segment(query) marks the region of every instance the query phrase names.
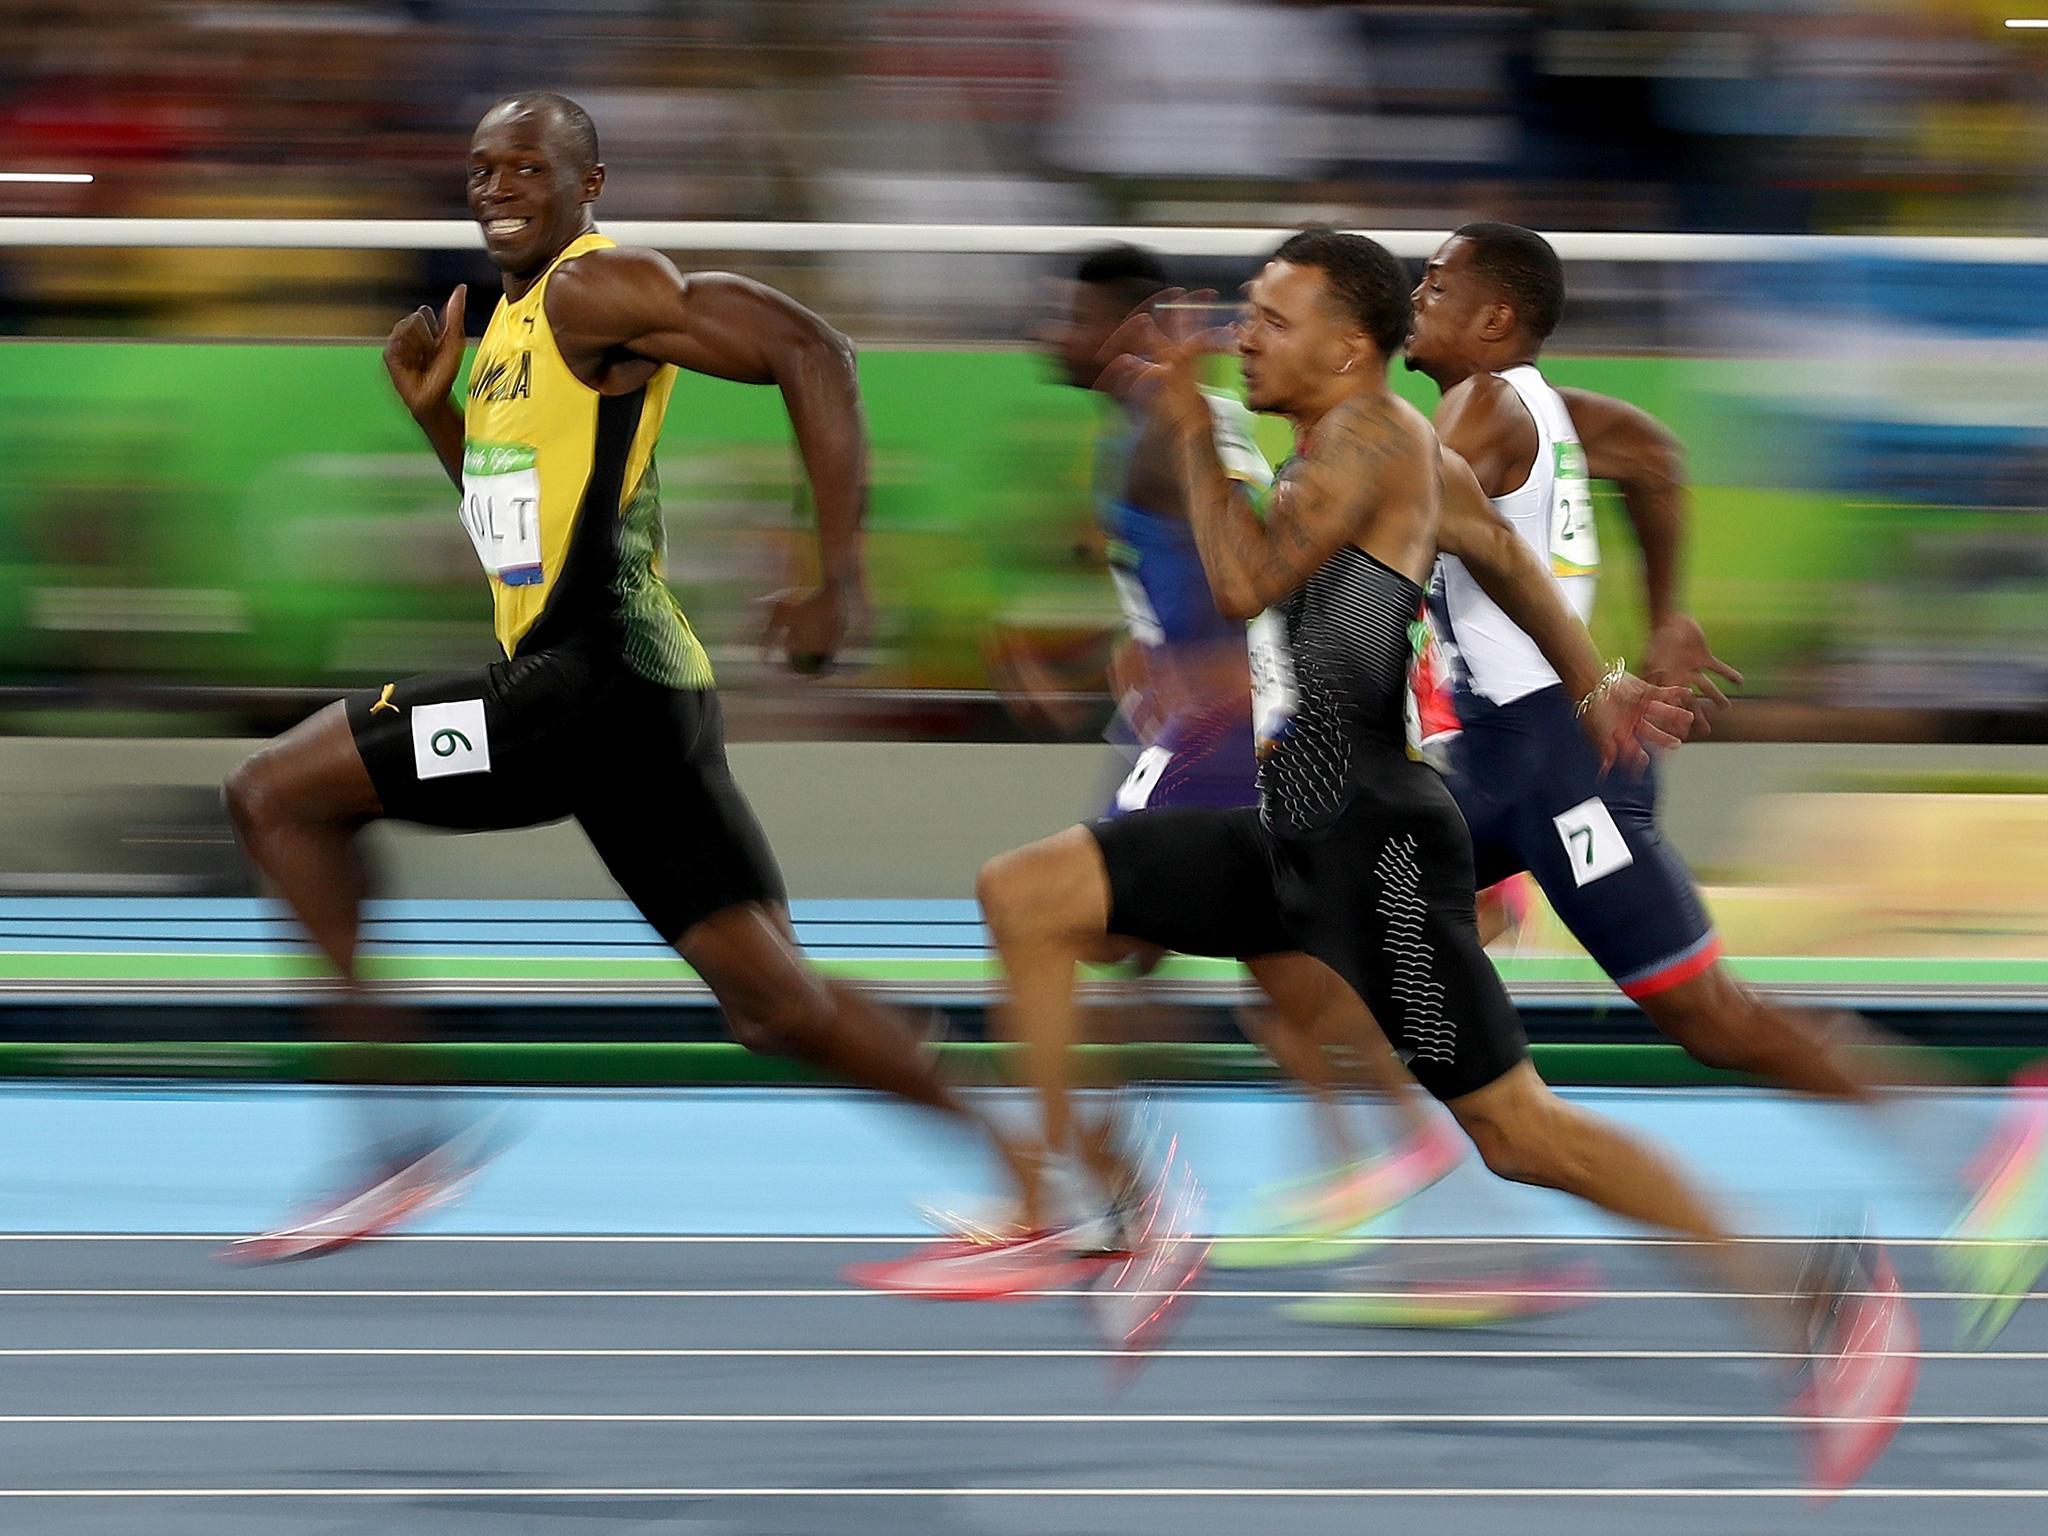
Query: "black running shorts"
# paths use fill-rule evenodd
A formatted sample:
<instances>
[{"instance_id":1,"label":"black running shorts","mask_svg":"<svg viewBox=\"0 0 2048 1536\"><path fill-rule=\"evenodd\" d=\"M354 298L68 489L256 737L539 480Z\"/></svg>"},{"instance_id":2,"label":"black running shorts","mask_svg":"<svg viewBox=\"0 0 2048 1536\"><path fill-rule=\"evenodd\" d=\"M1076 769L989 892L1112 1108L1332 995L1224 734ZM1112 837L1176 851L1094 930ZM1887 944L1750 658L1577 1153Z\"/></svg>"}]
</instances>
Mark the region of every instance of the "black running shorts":
<instances>
[{"instance_id":1,"label":"black running shorts","mask_svg":"<svg viewBox=\"0 0 2048 1536\"><path fill-rule=\"evenodd\" d=\"M1422 1085L1440 1100L1454 1099L1488 1085L1527 1057L1527 1039L1517 1014L1479 940L1475 920L1471 845L1463 820L1433 769L1403 762L1383 789L1359 794L1334 824L1314 838L1281 838L1264 826L1256 810L1162 809L1091 825L1109 873L1112 933L1193 954L1246 959L1277 952L1304 951L1331 967L1359 993Z\"/></svg>"},{"instance_id":2,"label":"black running shorts","mask_svg":"<svg viewBox=\"0 0 2048 1536\"><path fill-rule=\"evenodd\" d=\"M707 916L744 902L784 903L785 888L764 834L728 770L716 691L670 689L642 679L604 652L565 647L499 662L476 673L409 679L345 700L350 729L387 817L452 830L500 830L575 818L621 888L667 943Z\"/></svg>"}]
</instances>

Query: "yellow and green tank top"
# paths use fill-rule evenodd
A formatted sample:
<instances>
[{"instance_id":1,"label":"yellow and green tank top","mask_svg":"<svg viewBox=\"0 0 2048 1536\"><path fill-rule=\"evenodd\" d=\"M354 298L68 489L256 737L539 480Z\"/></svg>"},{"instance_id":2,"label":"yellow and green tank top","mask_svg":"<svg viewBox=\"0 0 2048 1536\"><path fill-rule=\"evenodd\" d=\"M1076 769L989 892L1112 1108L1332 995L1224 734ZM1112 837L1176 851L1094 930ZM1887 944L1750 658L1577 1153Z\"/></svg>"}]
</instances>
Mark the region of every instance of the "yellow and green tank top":
<instances>
[{"instance_id":1,"label":"yellow and green tank top","mask_svg":"<svg viewBox=\"0 0 2048 1536\"><path fill-rule=\"evenodd\" d=\"M677 370L663 365L639 390L608 397L576 379L557 348L543 304L549 279L563 261L615 243L592 232L572 242L517 302L501 298L473 361L466 409L461 516L491 584L496 635L508 658L594 637L610 641L634 673L667 687L706 688L714 681L708 658L662 576L664 534L653 454Z\"/></svg>"}]
</instances>

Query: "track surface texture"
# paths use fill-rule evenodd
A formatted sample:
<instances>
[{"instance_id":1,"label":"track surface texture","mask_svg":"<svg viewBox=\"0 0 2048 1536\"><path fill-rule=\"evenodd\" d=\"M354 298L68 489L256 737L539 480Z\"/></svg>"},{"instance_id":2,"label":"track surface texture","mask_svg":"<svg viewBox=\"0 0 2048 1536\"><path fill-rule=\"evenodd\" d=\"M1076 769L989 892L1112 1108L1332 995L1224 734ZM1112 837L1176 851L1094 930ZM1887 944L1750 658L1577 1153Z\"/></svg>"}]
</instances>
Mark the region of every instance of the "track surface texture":
<instances>
[{"instance_id":1,"label":"track surface texture","mask_svg":"<svg viewBox=\"0 0 2048 1536\"><path fill-rule=\"evenodd\" d=\"M853 1096L789 1092L525 1096L514 1105L526 1132L471 1202L425 1233L298 1266L237 1271L215 1261L218 1238L275 1216L278 1196L313 1182L347 1119L330 1096L307 1092L105 1093L35 1089L6 1094L6 1234L0 1234L0 1530L43 1533L654 1532L1204 1533L1515 1530L1637 1536L1650 1521L1672 1532L2039 1532L2048 1506L2048 1310L2030 1301L1988 1354L1955 1353L1953 1286L1926 1191L1829 1117L1749 1094L1593 1095L1647 1123L1760 1212L1757 1230L1797 1231L1839 1206L1850 1168L1892 1188L1886 1214L1931 1357L1898 1445L1853 1498L1809 1509L1782 1360L1764 1357L1737 1307L1683 1266L1683 1251L1578 1221L1542 1197L1493 1189L1469 1167L1418 1204L1396 1240L1364 1264L1207 1277L1166 1347L1133 1376L1102 1348L1083 1297L1063 1295L1006 1305L945 1305L855 1291L839 1277L844 1263L904 1251L915 1196L987 1182L956 1139ZM1534 1235L1537 1255L1598 1264L1579 1309L1487 1332L1318 1327L1280 1314L1290 1300L1388 1286L1390 1264L1496 1258L1500 1231ZM1169 1094L1153 1113L1187 1128L1186 1155L1214 1171L1212 1209L1227 1214L1257 1180L1285 1170L1300 1109L1272 1092ZM731 1231L737 1201L756 1219L753 1232Z\"/></svg>"}]
</instances>

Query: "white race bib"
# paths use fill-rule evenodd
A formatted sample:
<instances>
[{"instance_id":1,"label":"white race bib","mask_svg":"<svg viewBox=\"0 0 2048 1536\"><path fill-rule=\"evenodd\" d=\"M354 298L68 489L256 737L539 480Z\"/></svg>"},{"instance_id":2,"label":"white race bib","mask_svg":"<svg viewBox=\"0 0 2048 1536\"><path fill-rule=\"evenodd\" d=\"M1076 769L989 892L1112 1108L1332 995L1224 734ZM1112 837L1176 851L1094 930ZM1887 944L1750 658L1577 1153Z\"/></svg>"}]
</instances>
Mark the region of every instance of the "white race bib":
<instances>
[{"instance_id":1,"label":"white race bib","mask_svg":"<svg viewBox=\"0 0 2048 1536\"><path fill-rule=\"evenodd\" d=\"M465 444L461 518L486 572L508 586L535 585L542 581L540 522L540 490L535 450L529 446L470 441Z\"/></svg>"},{"instance_id":2,"label":"white race bib","mask_svg":"<svg viewBox=\"0 0 2048 1536\"><path fill-rule=\"evenodd\" d=\"M1587 800L1554 818L1554 824L1563 843L1576 885L1581 887L1632 865L1633 857L1607 806L1596 796Z\"/></svg>"},{"instance_id":3,"label":"white race bib","mask_svg":"<svg viewBox=\"0 0 2048 1536\"><path fill-rule=\"evenodd\" d=\"M1573 442L1554 443L1555 470L1550 536L1551 570L1556 576L1597 575L1600 563L1591 483L1583 447Z\"/></svg>"},{"instance_id":4,"label":"white race bib","mask_svg":"<svg viewBox=\"0 0 2048 1536\"><path fill-rule=\"evenodd\" d=\"M1145 809L1173 754L1170 749L1162 746L1153 746L1145 749L1139 757L1130 774L1115 793L1115 803L1120 811L1133 812Z\"/></svg>"},{"instance_id":5,"label":"white race bib","mask_svg":"<svg viewBox=\"0 0 2048 1536\"><path fill-rule=\"evenodd\" d=\"M1287 734L1299 706L1296 676L1282 613L1269 608L1249 623L1247 638L1249 663L1253 690L1254 718L1258 755L1263 759Z\"/></svg>"},{"instance_id":6,"label":"white race bib","mask_svg":"<svg viewBox=\"0 0 2048 1536\"><path fill-rule=\"evenodd\" d=\"M411 718L416 775L419 780L491 771L491 761L484 706L481 699L414 706Z\"/></svg>"},{"instance_id":7,"label":"white race bib","mask_svg":"<svg viewBox=\"0 0 2048 1536\"><path fill-rule=\"evenodd\" d=\"M1272 484L1272 467L1256 443L1254 419L1249 411L1233 397L1205 389L1204 396L1211 412L1213 441L1219 462L1228 477L1262 490Z\"/></svg>"},{"instance_id":8,"label":"white race bib","mask_svg":"<svg viewBox=\"0 0 2048 1536\"><path fill-rule=\"evenodd\" d=\"M1119 565L1112 554L1109 573L1127 625L1133 639L1145 646L1158 646L1165 640L1163 627L1135 571Z\"/></svg>"}]
</instances>

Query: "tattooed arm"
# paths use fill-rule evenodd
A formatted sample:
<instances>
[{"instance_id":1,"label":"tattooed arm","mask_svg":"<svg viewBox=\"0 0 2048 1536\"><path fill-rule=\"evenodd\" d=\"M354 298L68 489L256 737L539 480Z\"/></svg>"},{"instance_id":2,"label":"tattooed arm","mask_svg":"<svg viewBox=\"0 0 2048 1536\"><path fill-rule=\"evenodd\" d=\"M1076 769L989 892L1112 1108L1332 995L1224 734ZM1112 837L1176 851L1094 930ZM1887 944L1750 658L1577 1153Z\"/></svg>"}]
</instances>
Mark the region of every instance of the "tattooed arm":
<instances>
[{"instance_id":1,"label":"tattooed arm","mask_svg":"<svg viewBox=\"0 0 2048 1536\"><path fill-rule=\"evenodd\" d=\"M1206 411L1183 411L1176 419L1175 434L1190 522L1202 563L1219 610L1227 617L1247 619L1300 588L1337 549L1353 540L1376 504L1387 468L1397 459L1406 438L1392 396L1361 394L1338 405L1317 425L1306 449L1289 464L1269 494L1263 521L1218 461Z\"/></svg>"}]
</instances>

